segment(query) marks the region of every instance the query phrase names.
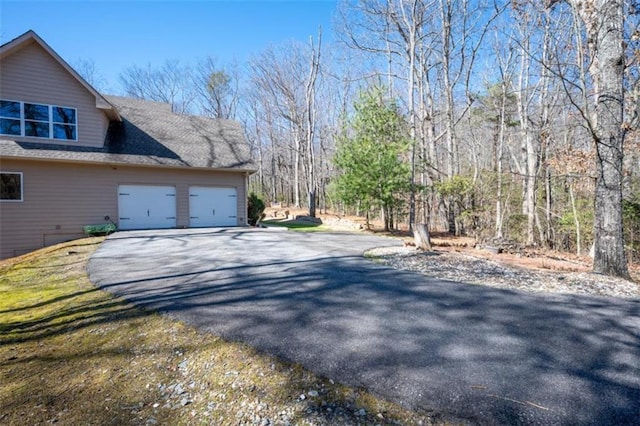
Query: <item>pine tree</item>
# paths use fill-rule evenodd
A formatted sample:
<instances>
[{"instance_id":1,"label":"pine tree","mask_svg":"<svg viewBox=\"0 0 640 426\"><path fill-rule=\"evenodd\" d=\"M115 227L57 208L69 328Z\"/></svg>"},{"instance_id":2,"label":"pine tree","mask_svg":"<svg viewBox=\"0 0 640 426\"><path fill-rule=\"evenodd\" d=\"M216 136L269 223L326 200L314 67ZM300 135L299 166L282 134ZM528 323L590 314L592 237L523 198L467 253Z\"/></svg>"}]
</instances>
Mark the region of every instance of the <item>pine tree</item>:
<instances>
[{"instance_id":1,"label":"pine tree","mask_svg":"<svg viewBox=\"0 0 640 426\"><path fill-rule=\"evenodd\" d=\"M410 166L404 161L410 147L407 131L407 125L395 102L384 99L384 90L377 88L362 92L354 107L355 113L338 142L334 163L340 173L334 184L337 197L346 204L352 206L358 205L367 212L374 208L382 208L384 214L385 231L392 227L392 211L401 204L405 194L410 190L411 176Z\"/></svg>"}]
</instances>

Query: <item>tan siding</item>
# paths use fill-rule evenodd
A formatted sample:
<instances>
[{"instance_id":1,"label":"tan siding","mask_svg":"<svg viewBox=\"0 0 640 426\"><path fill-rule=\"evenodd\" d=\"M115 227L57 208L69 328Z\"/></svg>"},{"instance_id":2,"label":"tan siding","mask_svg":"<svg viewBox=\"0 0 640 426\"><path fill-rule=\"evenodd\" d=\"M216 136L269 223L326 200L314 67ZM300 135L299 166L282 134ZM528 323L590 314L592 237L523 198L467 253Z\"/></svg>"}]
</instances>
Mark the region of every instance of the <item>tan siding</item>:
<instances>
[{"instance_id":1,"label":"tan siding","mask_svg":"<svg viewBox=\"0 0 640 426\"><path fill-rule=\"evenodd\" d=\"M78 141L67 141L39 138L14 138L18 140L30 141L42 143L66 143L76 145L99 147L103 145L109 122L104 113L96 107L96 98L71 75L52 57L42 48L37 43L33 42L2 60L0 74L0 96L4 99L27 102L34 102L76 108L78 122L77 135Z\"/></svg>"},{"instance_id":2,"label":"tan siding","mask_svg":"<svg viewBox=\"0 0 640 426\"><path fill-rule=\"evenodd\" d=\"M61 241L82 237L83 225L103 223L105 214L116 222L118 217L117 190L119 184L175 185L177 193L177 227L187 227L189 223L188 188L193 185L228 187L236 188L238 196L238 225L246 225L246 202L245 177L243 173L163 168L153 168L63 163L17 160L3 158L0 164L0 170L23 172L23 202L0 202L0 258L10 257Z\"/></svg>"}]
</instances>

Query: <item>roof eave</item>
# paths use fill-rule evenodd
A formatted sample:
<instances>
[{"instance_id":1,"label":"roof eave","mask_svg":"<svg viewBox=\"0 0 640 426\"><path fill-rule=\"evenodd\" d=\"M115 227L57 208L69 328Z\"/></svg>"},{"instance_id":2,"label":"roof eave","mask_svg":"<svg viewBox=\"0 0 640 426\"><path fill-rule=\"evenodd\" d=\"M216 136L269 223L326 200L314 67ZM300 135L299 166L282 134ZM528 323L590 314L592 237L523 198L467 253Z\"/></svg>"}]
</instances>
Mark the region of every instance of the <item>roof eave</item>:
<instances>
[{"instance_id":1,"label":"roof eave","mask_svg":"<svg viewBox=\"0 0 640 426\"><path fill-rule=\"evenodd\" d=\"M153 164L135 163L120 161L116 159L111 159L108 161L61 158L55 158L37 157L17 155L3 155L4 159L10 160L49 162L85 164L98 164L111 167L115 167L119 166L126 167L157 168L166 168L188 170L219 172L244 173L253 174L259 171L255 168L233 168L211 167L201 167L185 165L164 164L158 163Z\"/></svg>"}]
</instances>

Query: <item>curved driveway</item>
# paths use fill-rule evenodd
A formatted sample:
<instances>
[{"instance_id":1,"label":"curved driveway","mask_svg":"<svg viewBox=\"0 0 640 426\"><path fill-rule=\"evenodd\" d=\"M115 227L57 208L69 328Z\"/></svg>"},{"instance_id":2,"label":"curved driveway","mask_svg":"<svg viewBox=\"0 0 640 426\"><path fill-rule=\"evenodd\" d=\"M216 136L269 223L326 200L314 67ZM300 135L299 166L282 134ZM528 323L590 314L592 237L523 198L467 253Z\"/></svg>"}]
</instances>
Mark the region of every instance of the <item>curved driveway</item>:
<instances>
[{"instance_id":1,"label":"curved driveway","mask_svg":"<svg viewBox=\"0 0 640 426\"><path fill-rule=\"evenodd\" d=\"M116 233L107 239L89 260L89 275L95 284L142 306L155 309L230 339L243 341L259 349L299 363L317 373L350 385L363 386L374 392L409 407L431 410L444 418L466 420L474 424L617 424L638 424L640 420L640 301L567 295L538 295L444 281L384 267L361 257L364 250L374 247L399 244L394 240L366 235L309 233L241 228Z\"/></svg>"}]
</instances>

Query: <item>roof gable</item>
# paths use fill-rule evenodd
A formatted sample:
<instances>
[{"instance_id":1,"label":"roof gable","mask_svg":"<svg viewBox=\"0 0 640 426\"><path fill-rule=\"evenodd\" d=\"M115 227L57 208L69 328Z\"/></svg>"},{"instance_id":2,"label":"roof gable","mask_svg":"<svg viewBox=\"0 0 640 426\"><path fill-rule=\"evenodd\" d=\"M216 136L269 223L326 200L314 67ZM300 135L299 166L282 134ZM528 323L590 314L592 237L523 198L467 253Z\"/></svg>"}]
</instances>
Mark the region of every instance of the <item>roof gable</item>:
<instances>
[{"instance_id":1,"label":"roof gable","mask_svg":"<svg viewBox=\"0 0 640 426\"><path fill-rule=\"evenodd\" d=\"M7 59L4 65L8 67L12 61L9 57L19 59L27 54L32 47L43 53L37 59L47 59L34 67L39 70L55 63L61 65L57 73L70 83L74 80L81 84L78 89L85 99L85 108L91 107L94 97L97 110L103 111L110 120L109 129L98 136L102 143L94 145L31 141L13 140L11 136L0 136L0 156L25 159L100 163L163 167L198 168L244 172L255 172L250 148L240 123L230 120L215 119L199 116L174 114L168 104L136 99L101 95L58 55L34 31L30 31L0 47L0 60ZM19 71L22 63L18 60L12 65ZM24 78L20 71L19 77Z\"/></svg>"},{"instance_id":2,"label":"roof gable","mask_svg":"<svg viewBox=\"0 0 640 426\"><path fill-rule=\"evenodd\" d=\"M116 108L110 103L95 89L83 78L65 61L41 38L34 32L34 31L30 30L20 36L0 46L0 61L32 43L36 43L57 62L89 92L95 97L96 103L96 107L104 112L110 120L117 121L121 121L121 118Z\"/></svg>"}]
</instances>

